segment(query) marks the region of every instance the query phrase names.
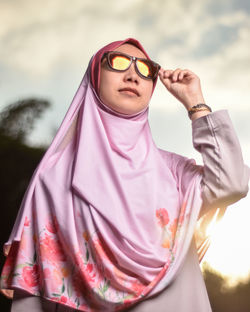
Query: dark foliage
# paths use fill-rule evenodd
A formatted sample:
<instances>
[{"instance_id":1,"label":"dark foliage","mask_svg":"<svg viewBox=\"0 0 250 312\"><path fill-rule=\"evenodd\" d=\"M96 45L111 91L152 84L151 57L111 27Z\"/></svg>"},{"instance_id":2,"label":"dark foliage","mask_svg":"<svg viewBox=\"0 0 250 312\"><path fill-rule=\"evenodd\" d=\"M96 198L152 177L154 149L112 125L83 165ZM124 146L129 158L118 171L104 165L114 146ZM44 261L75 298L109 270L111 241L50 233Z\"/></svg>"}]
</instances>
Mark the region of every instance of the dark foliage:
<instances>
[{"instance_id":1,"label":"dark foliage","mask_svg":"<svg viewBox=\"0 0 250 312\"><path fill-rule=\"evenodd\" d=\"M224 279L210 267L206 264L204 272L204 277L209 297L213 312L250 312L250 280L244 283L242 282L233 287L229 287Z\"/></svg>"},{"instance_id":2,"label":"dark foliage","mask_svg":"<svg viewBox=\"0 0 250 312\"><path fill-rule=\"evenodd\" d=\"M20 142L25 142L26 138L34 127L35 120L41 116L42 112L50 106L50 103L46 100L36 99L32 98L18 101L8 106L1 112L0 117L0 132L2 136L7 136Z\"/></svg>"},{"instance_id":3,"label":"dark foliage","mask_svg":"<svg viewBox=\"0 0 250 312\"><path fill-rule=\"evenodd\" d=\"M28 99L17 102L6 107L0 115L0 171L1 207L0 230L1 250L4 243L9 237L23 197L32 175L45 151L45 147L35 148L25 144L26 139L33 128L35 120L39 118L44 110L48 108L50 104L46 100ZM10 300L1 295L1 311L9 311ZM0 257L1 270L4 262L3 254L1 251Z\"/></svg>"}]
</instances>

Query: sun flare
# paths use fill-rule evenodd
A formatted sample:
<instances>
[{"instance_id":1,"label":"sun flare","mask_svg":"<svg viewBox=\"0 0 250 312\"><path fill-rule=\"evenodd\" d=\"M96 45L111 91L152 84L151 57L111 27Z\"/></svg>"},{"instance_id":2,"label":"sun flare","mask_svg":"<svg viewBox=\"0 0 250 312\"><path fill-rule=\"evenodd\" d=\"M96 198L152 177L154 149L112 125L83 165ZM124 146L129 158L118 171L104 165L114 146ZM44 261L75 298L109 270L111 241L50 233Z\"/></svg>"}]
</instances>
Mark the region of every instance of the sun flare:
<instances>
[{"instance_id":1,"label":"sun flare","mask_svg":"<svg viewBox=\"0 0 250 312\"><path fill-rule=\"evenodd\" d=\"M250 216L250 196L249 196L228 207L224 217L218 222L211 222L211 225L208 229L208 233L211 237L211 244L202 262L202 264L206 262L214 269L225 277L229 285L233 285L240 281L247 280L250 276L250 246L249 242L250 236L250 228L249 224Z\"/></svg>"}]
</instances>

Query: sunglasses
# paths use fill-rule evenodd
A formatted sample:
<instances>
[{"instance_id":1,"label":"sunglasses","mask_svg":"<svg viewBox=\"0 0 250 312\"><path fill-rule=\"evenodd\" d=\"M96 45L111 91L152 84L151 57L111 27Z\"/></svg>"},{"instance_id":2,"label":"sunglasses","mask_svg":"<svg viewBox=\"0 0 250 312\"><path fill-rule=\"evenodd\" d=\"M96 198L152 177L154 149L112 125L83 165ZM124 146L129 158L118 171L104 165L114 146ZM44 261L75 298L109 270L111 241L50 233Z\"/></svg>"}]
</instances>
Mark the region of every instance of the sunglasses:
<instances>
[{"instance_id":1,"label":"sunglasses","mask_svg":"<svg viewBox=\"0 0 250 312\"><path fill-rule=\"evenodd\" d=\"M102 59L107 58L108 64L110 68L111 69L120 72L127 71L125 70L129 69L132 63L135 62L135 67L137 74L141 77L146 79L153 80L157 77L158 72L161 67L160 65L148 59L143 58L139 58L125 54L125 53L113 51L109 51L104 53Z\"/></svg>"}]
</instances>

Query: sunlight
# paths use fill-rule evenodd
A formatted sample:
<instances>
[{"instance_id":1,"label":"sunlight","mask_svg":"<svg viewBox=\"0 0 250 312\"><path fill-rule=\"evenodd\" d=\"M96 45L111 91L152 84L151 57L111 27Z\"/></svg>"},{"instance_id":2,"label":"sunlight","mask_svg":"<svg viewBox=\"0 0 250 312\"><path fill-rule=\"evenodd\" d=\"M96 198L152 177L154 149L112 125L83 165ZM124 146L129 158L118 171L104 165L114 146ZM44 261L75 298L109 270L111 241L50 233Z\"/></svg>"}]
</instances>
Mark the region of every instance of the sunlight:
<instances>
[{"instance_id":1,"label":"sunlight","mask_svg":"<svg viewBox=\"0 0 250 312\"><path fill-rule=\"evenodd\" d=\"M218 229L220 221L217 221L217 217L219 213L220 209L218 207L210 223L207 228L206 233L208 236L212 237L214 232Z\"/></svg>"},{"instance_id":2,"label":"sunlight","mask_svg":"<svg viewBox=\"0 0 250 312\"><path fill-rule=\"evenodd\" d=\"M229 206L223 218L218 222L212 221L211 225L208 229L208 232L211 237L211 244L202 262L208 262L210 266L224 276L225 276L229 284L233 285L239 281L243 281L249 278L250 272L250 243L249 245L250 231L249 223L250 217L250 196L249 196L230 206Z\"/></svg>"}]
</instances>

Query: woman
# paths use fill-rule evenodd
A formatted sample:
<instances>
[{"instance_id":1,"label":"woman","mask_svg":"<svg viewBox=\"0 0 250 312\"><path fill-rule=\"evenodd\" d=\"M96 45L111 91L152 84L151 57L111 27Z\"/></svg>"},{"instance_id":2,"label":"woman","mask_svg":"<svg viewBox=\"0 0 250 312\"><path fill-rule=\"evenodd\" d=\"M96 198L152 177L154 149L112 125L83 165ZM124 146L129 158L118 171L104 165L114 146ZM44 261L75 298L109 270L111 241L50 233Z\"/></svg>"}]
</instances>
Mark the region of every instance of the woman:
<instances>
[{"instance_id":1,"label":"woman","mask_svg":"<svg viewBox=\"0 0 250 312\"><path fill-rule=\"evenodd\" d=\"M139 42L131 37L125 40L111 43L97 52L91 60L85 75L57 134L34 174L21 206L15 225L5 248L10 248L2 273L1 288L15 289L12 311L113 311L198 311L211 311L205 286L200 269L193 235L198 218L209 215L216 208L222 208L246 196L248 190L249 168L244 164L239 143L226 110L214 112L204 103L199 78L189 70L165 70L151 60ZM196 165L193 159L158 149L152 138L148 121L149 102L156 85L158 75L165 86L187 109L192 120L194 147L201 152L204 160L204 167Z\"/></svg>"}]
</instances>

